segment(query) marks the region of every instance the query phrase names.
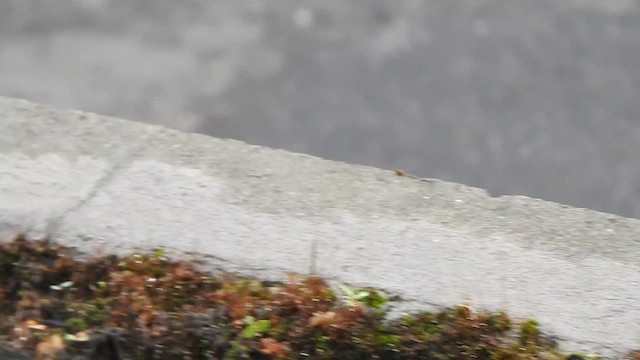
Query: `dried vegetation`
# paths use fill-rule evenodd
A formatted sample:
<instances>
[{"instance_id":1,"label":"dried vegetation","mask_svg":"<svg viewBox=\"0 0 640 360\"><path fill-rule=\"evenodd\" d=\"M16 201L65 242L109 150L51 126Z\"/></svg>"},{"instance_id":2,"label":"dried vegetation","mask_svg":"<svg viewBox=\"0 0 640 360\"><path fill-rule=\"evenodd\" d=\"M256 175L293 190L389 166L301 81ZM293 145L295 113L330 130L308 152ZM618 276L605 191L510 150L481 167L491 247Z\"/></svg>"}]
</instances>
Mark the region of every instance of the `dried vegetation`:
<instances>
[{"instance_id":1,"label":"dried vegetation","mask_svg":"<svg viewBox=\"0 0 640 360\"><path fill-rule=\"evenodd\" d=\"M40 359L392 359L491 359L499 360L534 359L582 359L587 355L561 354L552 342L541 334L534 320L516 323L505 313L477 312L466 306L456 306L433 313L419 313L391 321L385 318L390 303L384 293L371 289L351 289L344 287L339 296L319 277L293 276L283 284L226 275L215 276L202 273L186 262L171 261L162 250L120 258L113 256L78 258L68 249L45 241L31 241L21 237L12 242L0 245L0 347L21 352Z\"/></svg>"}]
</instances>

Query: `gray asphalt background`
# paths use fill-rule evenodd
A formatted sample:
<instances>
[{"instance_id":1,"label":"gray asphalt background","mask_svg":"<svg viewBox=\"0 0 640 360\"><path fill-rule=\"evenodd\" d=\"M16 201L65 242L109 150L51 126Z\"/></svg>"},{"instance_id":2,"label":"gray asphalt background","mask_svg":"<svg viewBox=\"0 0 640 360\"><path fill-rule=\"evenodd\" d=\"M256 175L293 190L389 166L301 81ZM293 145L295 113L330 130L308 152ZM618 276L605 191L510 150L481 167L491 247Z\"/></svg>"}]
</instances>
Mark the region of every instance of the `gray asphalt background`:
<instances>
[{"instance_id":1,"label":"gray asphalt background","mask_svg":"<svg viewBox=\"0 0 640 360\"><path fill-rule=\"evenodd\" d=\"M4 0L0 2L0 94L164 125L179 129L313 154L326 158L390 168L399 168L424 176L459 182L488 189L493 194L522 194L633 217L640 217L640 63L640 5L635 0L359 0L224 0L206 1L184 0Z\"/></svg>"}]
</instances>

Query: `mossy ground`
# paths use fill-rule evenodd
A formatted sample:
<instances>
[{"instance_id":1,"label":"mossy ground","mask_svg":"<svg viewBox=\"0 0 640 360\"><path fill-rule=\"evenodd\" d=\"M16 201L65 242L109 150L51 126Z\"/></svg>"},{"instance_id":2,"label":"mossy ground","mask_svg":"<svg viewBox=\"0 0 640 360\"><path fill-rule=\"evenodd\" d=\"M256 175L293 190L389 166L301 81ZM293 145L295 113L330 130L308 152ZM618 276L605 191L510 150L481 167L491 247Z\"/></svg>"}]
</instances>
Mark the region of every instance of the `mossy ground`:
<instances>
[{"instance_id":1,"label":"mossy ground","mask_svg":"<svg viewBox=\"0 0 640 360\"><path fill-rule=\"evenodd\" d=\"M172 261L160 250L147 254L136 254L123 258L112 256L77 259L69 249L44 241L31 241L20 237L14 241L0 246L0 347L13 349L41 359L412 359L580 359L586 356L563 354L539 330L535 320L516 323L505 313L477 312L466 306L456 306L439 311L413 314L391 321L385 318L390 301L384 293L372 289L344 289L339 297L321 277L292 275L288 282L276 283L227 275L215 276L201 272L186 262Z\"/></svg>"}]
</instances>

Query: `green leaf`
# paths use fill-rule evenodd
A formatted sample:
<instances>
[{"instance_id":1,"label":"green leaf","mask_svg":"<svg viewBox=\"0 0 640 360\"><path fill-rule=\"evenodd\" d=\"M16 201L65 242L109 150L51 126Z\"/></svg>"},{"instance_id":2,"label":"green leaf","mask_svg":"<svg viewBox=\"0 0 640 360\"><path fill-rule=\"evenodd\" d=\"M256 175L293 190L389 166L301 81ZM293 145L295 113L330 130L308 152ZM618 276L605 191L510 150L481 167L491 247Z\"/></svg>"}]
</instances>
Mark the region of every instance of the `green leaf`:
<instances>
[{"instance_id":1,"label":"green leaf","mask_svg":"<svg viewBox=\"0 0 640 360\"><path fill-rule=\"evenodd\" d=\"M108 283L105 281L99 281L96 283L99 290L106 290L108 286Z\"/></svg>"},{"instance_id":2,"label":"green leaf","mask_svg":"<svg viewBox=\"0 0 640 360\"><path fill-rule=\"evenodd\" d=\"M264 333L270 329L271 325L270 320L259 320L255 321L251 321L245 328L242 333L242 336L247 339L253 338L257 335ZM245 322L247 322L246 320L245 318Z\"/></svg>"}]
</instances>

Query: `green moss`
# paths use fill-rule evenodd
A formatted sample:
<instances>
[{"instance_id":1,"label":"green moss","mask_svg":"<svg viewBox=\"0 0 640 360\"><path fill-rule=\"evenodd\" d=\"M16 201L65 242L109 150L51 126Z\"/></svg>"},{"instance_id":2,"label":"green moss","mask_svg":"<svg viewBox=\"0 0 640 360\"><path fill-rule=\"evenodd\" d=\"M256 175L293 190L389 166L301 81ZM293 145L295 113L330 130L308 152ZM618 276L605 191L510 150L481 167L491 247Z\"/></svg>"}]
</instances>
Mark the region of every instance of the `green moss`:
<instances>
[{"instance_id":1,"label":"green moss","mask_svg":"<svg viewBox=\"0 0 640 360\"><path fill-rule=\"evenodd\" d=\"M520 324L520 332L519 337L521 345L527 345L532 344L536 345L540 343L540 334L539 323L535 320L527 320Z\"/></svg>"},{"instance_id":2,"label":"green moss","mask_svg":"<svg viewBox=\"0 0 640 360\"><path fill-rule=\"evenodd\" d=\"M513 324L510 318L505 311L500 311L495 313L489 314L486 320L487 325L494 331L501 332L505 332L511 330L513 326Z\"/></svg>"},{"instance_id":3,"label":"green moss","mask_svg":"<svg viewBox=\"0 0 640 360\"><path fill-rule=\"evenodd\" d=\"M250 359L249 354L249 348L246 346L238 342L232 342L230 347L224 356L222 360L239 360Z\"/></svg>"},{"instance_id":4,"label":"green moss","mask_svg":"<svg viewBox=\"0 0 640 360\"><path fill-rule=\"evenodd\" d=\"M315 350L320 350L324 352L328 351L330 348L329 343L330 339L328 336L324 335L320 335L316 337L315 346Z\"/></svg>"},{"instance_id":5,"label":"green moss","mask_svg":"<svg viewBox=\"0 0 640 360\"><path fill-rule=\"evenodd\" d=\"M82 313L86 319L87 322L92 325L101 325L107 321L109 317L109 313L110 309L109 305L113 298L98 298L90 301L83 306Z\"/></svg>"},{"instance_id":6,"label":"green moss","mask_svg":"<svg viewBox=\"0 0 640 360\"><path fill-rule=\"evenodd\" d=\"M268 320L256 320L251 316L247 316L244 320L246 325L242 332L242 336L247 339L250 339L254 337L259 336L266 335L271 327L271 322Z\"/></svg>"},{"instance_id":7,"label":"green moss","mask_svg":"<svg viewBox=\"0 0 640 360\"><path fill-rule=\"evenodd\" d=\"M77 333L77 332L87 330L89 327L83 318L79 317L74 317L67 319L65 322L65 331L72 334Z\"/></svg>"}]
</instances>

